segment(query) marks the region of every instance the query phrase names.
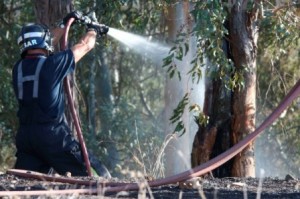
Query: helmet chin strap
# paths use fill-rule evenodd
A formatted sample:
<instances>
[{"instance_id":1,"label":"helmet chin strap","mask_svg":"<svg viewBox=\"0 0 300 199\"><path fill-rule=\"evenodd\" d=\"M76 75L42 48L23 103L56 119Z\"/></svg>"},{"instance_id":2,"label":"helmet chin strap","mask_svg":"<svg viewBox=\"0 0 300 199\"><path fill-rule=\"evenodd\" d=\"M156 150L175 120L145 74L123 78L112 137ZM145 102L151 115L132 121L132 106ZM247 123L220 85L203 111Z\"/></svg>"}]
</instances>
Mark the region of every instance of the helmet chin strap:
<instances>
[{"instance_id":1,"label":"helmet chin strap","mask_svg":"<svg viewBox=\"0 0 300 199\"><path fill-rule=\"evenodd\" d=\"M54 48L52 44L52 39L50 30L47 28L48 29L43 29L45 30L44 32L44 36L43 41L48 44L47 48L49 56L54 50ZM46 41L48 42L45 42Z\"/></svg>"},{"instance_id":2,"label":"helmet chin strap","mask_svg":"<svg viewBox=\"0 0 300 199\"><path fill-rule=\"evenodd\" d=\"M27 50L26 55L30 56L33 55L42 54L46 56L49 56L51 54L50 51L47 50L42 48L38 48L36 49L31 49Z\"/></svg>"}]
</instances>

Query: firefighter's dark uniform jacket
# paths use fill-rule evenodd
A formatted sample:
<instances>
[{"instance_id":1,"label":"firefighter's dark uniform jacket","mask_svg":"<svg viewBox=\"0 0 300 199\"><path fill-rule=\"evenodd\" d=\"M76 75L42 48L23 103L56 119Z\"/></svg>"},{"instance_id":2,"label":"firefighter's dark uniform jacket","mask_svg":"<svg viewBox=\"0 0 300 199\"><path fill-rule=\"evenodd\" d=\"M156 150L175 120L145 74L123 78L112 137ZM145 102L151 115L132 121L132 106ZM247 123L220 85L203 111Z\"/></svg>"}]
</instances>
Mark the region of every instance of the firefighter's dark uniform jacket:
<instances>
[{"instance_id":1,"label":"firefighter's dark uniform jacket","mask_svg":"<svg viewBox=\"0 0 300 199\"><path fill-rule=\"evenodd\" d=\"M73 72L75 65L73 52L69 49L47 57L43 55L27 55L16 63L13 69L13 85L15 93L19 103L18 115L20 126L16 138L17 154L16 152L17 161L14 168L21 169L25 169L47 173L52 166L57 173L64 174L69 171L74 175L87 175L86 169L78 142L74 138L70 130L63 117L64 113L64 103L63 80L69 73ZM98 162L91 161L92 164L101 164ZM100 169L107 169L100 166Z\"/></svg>"}]
</instances>

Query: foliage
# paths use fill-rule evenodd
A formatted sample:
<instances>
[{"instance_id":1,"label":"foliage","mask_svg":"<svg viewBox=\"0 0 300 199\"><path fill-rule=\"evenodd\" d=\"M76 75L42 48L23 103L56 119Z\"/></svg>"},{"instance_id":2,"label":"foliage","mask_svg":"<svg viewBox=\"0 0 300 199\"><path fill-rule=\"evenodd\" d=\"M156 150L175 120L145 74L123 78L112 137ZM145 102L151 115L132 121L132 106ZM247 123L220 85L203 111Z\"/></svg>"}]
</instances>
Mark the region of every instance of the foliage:
<instances>
[{"instance_id":1,"label":"foliage","mask_svg":"<svg viewBox=\"0 0 300 199\"><path fill-rule=\"evenodd\" d=\"M0 2L0 41L1 45L0 52L1 56L0 63L0 80L1 82L0 87L1 91L0 96L0 137L1 141L0 148L0 163L2 166L1 170L12 167L14 163L14 155L15 151L14 140L14 136L16 132L18 124L16 117L16 113L17 103L14 97L13 90L11 84L11 70L16 60L19 59L19 52L16 40L19 31L20 26L26 21L32 21L32 16L33 11L30 7L30 3L24 0L16 1L6 0Z\"/></svg>"},{"instance_id":2,"label":"foliage","mask_svg":"<svg viewBox=\"0 0 300 199\"><path fill-rule=\"evenodd\" d=\"M174 132L182 132L182 134L181 135L185 133L186 131L185 127L184 126L183 121L181 121L181 118L184 112L184 110L186 106L188 103L188 93L186 93L182 99L178 104L176 108L175 108L173 112L173 116L170 119L171 123L177 123L175 128Z\"/></svg>"},{"instance_id":3,"label":"foliage","mask_svg":"<svg viewBox=\"0 0 300 199\"><path fill-rule=\"evenodd\" d=\"M189 109L190 112L194 112L195 116L194 115L195 119L195 122L200 126L204 126L204 128L207 124L208 126L209 120L209 116L204 114L201 109L201 108L198 104L194 104L190 106Z\"/></svg>"},{"instance_id":4,"label":"foliage","mask_svg":"<svg viewBox=\"0 0 300 199\"><path fill-rule=\"evenodd\" d=\"M219 1L208 1L204 2L196 2L192 11L190 12L195 22L195 25L192 32L179 32L174 43L174 47L170 51L168 57L165 58L164 67L168 67L168 71L171 79L176 71L180 80L180 75L177 69L175 60L182 60L189 50L189 46L185 39L192 35L197 37L198 50L196 56L190 61L191 67L189 73L194 81L200 82L199 81L202 77L201 67L206 66L206 60L210 61L212 67L207 67L207 73L213 78L220 78L225 80L223 81L228 81L227 76L229 74L234 73L233 63L226 55L224 52L224 44L228 30L226 26L227 13L226 4ZM238 79L229 79L228 86L230 88L234 88L234 86L242 82Z\"/></svg>"},{"instance_id":5,"label":"foliage","mask_svg":"<svg viewBox=\"0 0 300 199\"><path fill-rule=\"evenodd\" d=\"M158 118L161 113L161 94L163 77L159 68L148 60L129 52L118 43L108 38L101 38L97 47L103 49L106 62L110 69L111 73L113 88L113 107L111 117L107 119L113 122L112 124L109 135L101 131L101 125L99 119L96 122L96 135L89 134L87 125L88 123L88 109L89 103L88 98L90 86L89 83L89 65L91 61L87 59L82 60L79 64L76 73L77 83L81 93L80 102L80 107L83 130L87 139L87 145L97 154L102 156L105 160L106 150L111 142L117 143L117 148L120 152L119 167L123 169L127 168L132 169L141 168L138 162L143 163L142 170L148 172L152 169L151 158L155 158L156 152L160 146L162 135ZM19 56L18 48L16 44L17 35L23 23L35 21L32 2L23 0L11 1L7 0L0 3L1 14L0 33L1 50L0 73L1 84L0 111L1 152L1 160L2 170L13 166L13 160L6 157L14 157L15 148L13 139L18 126L16 116L17 106L11 85L11 68ZM160 23L159 19L161 14L159 1L142 1L138 2L134 1L88 1L74 0L75 8L83 11L87 13L94 10L99 18L99 21L113 27L133 32L147 36L152 36L158 40L162 33L158 32L157 28ZM71 30L70 35L70 41L76 41L84 31L84 27L76 24ZM141 96L147 102L151 112L146 113L144 104L142 103ZM96 109L97 114L96 118L99 118L99 111L105 109L98 106ZM100 76L95 69L96 79ZM98 55L94 53L93 57L97 59ZM99 95L99 90L96 90L96 96ZM116 168L109 168L118 172Z\"/></svg>"},{"instance_id":6,"label":"foliage","mask_svg":"<svg viewBox=\"0 0 300 199\"><path fill-rule=\"evenodd\" d=\"M300 22L299 13L299 8L292 7L288 9L284 7L275 13L271 10L265 13L266 17L262 21L259 44L258 63L258 77L259 81L257 91L258 89L258 110L257 119L260 121L267 117L270 113L281 101L287 93L298 80L300 76L299 67L300 62L299 45L300 40L299 29ZM271 171L269 168L267 175L272 175L272 172L284 176L287 171L295 175L299 175L298 166L300 162L298 161L300 153L299 148L300 143L298 138L299 126L299 100L291 105L272 126L267 129L265 133L256 145L257 150L264 148L270 148L272 152L260 154L258 158L268 159L272 166L277 164L281 161L292 161L294 163L276 170L273 166ZM275 157L273 154L279 154ZM278 151L277 153L273 151Z\"/></svg>"},{"instance_id":7,"label":"foliage","mask_svg":"<svg viewBox=\"0 0 300 199\"><path fill-rule=\"evenodd\" d=\"M163 75L160 68L149 60L129 51L117 42L110 38L106 37L99 40L99 44L94 52L93 57L97 59L101 50L105 57L105 62L109 67L109 72L112 88L111 104L103 105L99 98L101 89L105 89L95 81L95 94L97 99L96 114L96 119L102 114L107 116L105 121L109 121L110 125L108 132L102 129L103 122L99 118L96 123L101 124L96 126L96 135L86 134L88 144L95 154L101 158L106 165L111 165L110 168L114 175L119 175L125 170L141 170L143 173L157 175L152 173L154 159L158 158L157 153L163 141L161 128L160 117L162 106ZM146 36L151 36L158 41L163 33L158 31L160 12L159 5L154 1L143 1L139 2L131 1L95 1L83 1L79 8L83 9L88 8L96 11L96 15L100 17L99 21L108 25L111 27ZM77 70L77 77L81 92L86 105L89 106L88 101L89 94L88 91L90 87L89 82L90 74L88 65L90 62L86 59L81 62ZM112 150L118 159L116 167L111 164L111 157ZM88 118L86 110L82 109L82 118ZM95 68L96 79L100 77L99 68ZM87 124L88 120L83 123Z\"/></svg>"},{"instance_id":8,"label":"foliage","mask_svg":"<svg viewBox=\"0 0 300 199\"><path fill-rule=\"evenodd\" d=\"M95 152L100 156L105 157L109 154L110 146L113 144L117 146L119 156L119 160L116 168L114 168L114 176L120 175L120 174L127 170L139 170L146 175L152 174L153 168L153 162L157 157L158 151L163 139L160 124L153 125L153 122L145 122L145 116L139 110L139 108L127 100L122 98L118 104L114 108L114 114L111 129L108 136L100 132L96 136L97 142L90 142L93 149L101 149ZM110 165L106 157L103 160L107 165Z\"/></svg>"},{"instance_id":9,"label":"foliage","mask_svg":"<svg viewBox=\"0 0 300 199\"><path fill-rule=\"evenodd\" d=\"M176 60L182 60L189 49L186 39L191 35L195 35L198 40L198 50L196 55L190 63L191 67L189 73L193 81L197 81L202 78L201 67L206 66L206 73L211 78L221 79L228 89L240 88L244 88L244 79L243 74L249 72L246 66L242 71L236 70L231 59L226 47L228 31L228 22L227 20L230 8L226 2L215 0L211 1L202 2L196 1L194 4L194 9L190 12L195 22L194 28L192 32L179 32L174 43L174 47L170 50L169 54L164 60L164 67L168 68L170 79L176 74L179 79L181 79L181 75L176 64ZM261 30L260 40L259 45L261 54L263 50L269 48L266 52L273 57L272 60L279 60L282 54L286 54L291 44L298 44L299 32L299 16L296 16L297 8L293 6L289 7L285 5L281 11L273 13L274 9L269 2L262 2L261 7L262 17L259 26ZM179 117L183 112L174 112L173 118ZM249 11L254 8L254 1L248 6ZM207 65L207 60L211 63ZM185 110L181 106L180 110Z\"/></svg>"},{"instance_id":10,"label":"foliage","mask_svg":"<svg viewBox=\"0 0 300 199\"><path fill-rule=\"evenodd\" d=\"M176 73L179 80L181 79L181 75L176 64L177 60L182 60L189 50L187 39L193 36L197 38L197 51L195 56L190 62L190 68L188 74L191 78L193 82L199 83L200 79L203 78L202 69L205 66L206 75L210 76L213 79L221 79L226 83L224 83L229 89L233 89L237 87L241 87L243 83L242 72L235 71L232 60L229 58L228 54L224 53L226 49L228 30L226 18L228 17L227 5L221 1L195 1L193 9L189 12L193 18L194 24L193 30L190 32L186 32L180 31L177 35L176 39L174 42L174 47L170 50L169 55L165 58L163 67L167 67L168 72L171 79ZM208 117L200 113L196 119L197 124L203 123L204 124L208 122ZM176 118L180 117L185 109L185 107L175 108L182 111L174 111L172 118ZM178 124L175 128L181 127L183 129L185 128L178 118ZM191 106L190 111L194 109ZM210 64L207 64L209 59ZM170 121L174 123L176 121Z\"/></svg>"},{"instance_id":11,"label":"foliage","mask_svg":"<svg viewBox=\"0 0 300 199\"><path fill-rule=\"evenodd\" d=\"M105 60L110 70L113 91L112 96L112 107L100 107L96 101L96 135L89 134L88 128L88 108L89 104L90 74L89 67L91 59L83 59L76 72L77 84L82 94L80 100L80 110L83 127L87 144L93 152L106 161L108 149L111 143L115 143L119 153L118 168L112 168L116 174L126 169L133 170L137 169L149 174L153 169L153 159L159 158L158 153L164 140L161 127L162 123L163 95L164 75L160 67L148 60L133 53L110 38L103 38L98 42L96 53L102 48ZM299 78L299 11L294 7L287 7L273 13L271 5L275 2L263 2L264 14L259 26L260 30L258 60L259 98L258 109L262 119L268 115L289 89ZM168 56L164 61L164 67L169 71L169 77L181 79L181 75L178 71L176 60L181 60L190 49L186 41L187 35L197 36L198 51L196 56L191 60L189 74L194 82L198 82L205 75L201 71L208 59L212 63L207 69L207 74L214 78L222 78L230 90L244 83L241 74L236 72L232 62L224 53L223 45L227 35L226 22L228 5L221 1L213 0L211 1L194 1L194 9L191 14L195 22L195 26L192 32L180 32ZM1 88L0 105L0 134L1 138L0 155L1 170L12 167L14 152L14 136L18 126L16 116L17 103L15 99L11 85L11 68L19 56L16 40L19 29L25 22L34 21L34 13L31 1L21 0L6 0L0 2L0 41L1 45L0 74ZM144 0L137 1L133 0L112 1L108 0L74 0L75 8L87 12L95 10L100 22L119 29L154 38L160 41L165 38L165 26L162 15L169 3L174 3L174 1ZM287 152L293 150L287 146L299 146L299 140L297 136L299 126L295 118L299 118L299 104L295 103L287 112L286 116L282 118L269 129L269 134L274 137L274 133L283 140ZM173 115L172 122L179 122L177 128L181 133L184 129L180 123L180 118L189 96L185 95ZM109 133L101 131L100 111L107 110L112 124ZM75 40L82 34L85 28L72 28L71 38ZM205 125L209 118L197 112L198 123ZM294 149L295 163L300 151ZM96 79L99 78L99 69L95 68ZM93 54L92 58L98 61L99 54ZM100 85L96 85L96 96L100 96L97 89ZM189 111L195 111L195 106L191 106ZM144 99L149 107L145 107Z\"/></svg>"}]
</instances>

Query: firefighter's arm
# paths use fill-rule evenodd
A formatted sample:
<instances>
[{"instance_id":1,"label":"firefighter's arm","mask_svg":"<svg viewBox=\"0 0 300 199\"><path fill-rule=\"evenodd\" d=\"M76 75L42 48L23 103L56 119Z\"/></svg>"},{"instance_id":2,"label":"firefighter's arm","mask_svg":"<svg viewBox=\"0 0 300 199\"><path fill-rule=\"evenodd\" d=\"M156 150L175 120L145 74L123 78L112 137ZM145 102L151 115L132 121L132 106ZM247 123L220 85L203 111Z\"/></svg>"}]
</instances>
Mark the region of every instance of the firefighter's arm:
<instances>
[{"instance_id":1,"label":"firefighter's arm","mask_svg":"<svg viewBox=\"0 0 300 199\"><path fill-rule=\"evenodd\" d=\"M72 25L77 22L83 21L85 19L83 13L79 11L75 11L68 13L62 20L62 21L58 23L58 27L56 27L52 29L51 30L53 40L52 43L54 46L57 45L63 35L65 31L65 27L70 19L73 18L74 20L72 24Z\"/></svg>"},{"instance_id":2,"label":"firefighter's arm","mask_svg":"<svg viewBox=\"0 0 300 199\"><path fill-rule=\"evenodd\" d=\"M85 55L91 50L94 48L96 41L97 34L95 31L91 30L90 31L86 31L88 32L81 38L79 42L72 47L71 48L72 52L73 52L75 63L76 63Z\"/></svg>"},{"instance_id":3,"label":"firefighter's arm","mask_svg":"<svg viewBox=\"0 0 300 199\"><path fill-rule=\"evenodd\" d=\"M77 44L72 47L71 49L74 55L75 63L76 63L86 54L92 49L94 48L96 42L97 36L100 37L103 35L105 35L108 31L109 28L106 26L97 22L97 19L94 13L89 17L88 16L84 19L87 21L89 21L86 25L87 28L87 32L86 33Z\"/></svg>"}]
</instances>

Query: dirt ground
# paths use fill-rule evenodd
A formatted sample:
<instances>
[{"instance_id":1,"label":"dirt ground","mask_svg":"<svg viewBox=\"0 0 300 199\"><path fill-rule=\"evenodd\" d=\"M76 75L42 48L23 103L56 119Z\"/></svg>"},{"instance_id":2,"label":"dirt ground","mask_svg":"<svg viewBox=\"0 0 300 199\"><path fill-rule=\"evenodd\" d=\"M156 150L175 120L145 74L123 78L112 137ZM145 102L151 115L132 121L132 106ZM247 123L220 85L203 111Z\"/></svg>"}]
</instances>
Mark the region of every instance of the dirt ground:
<instances>
[{"instance_id":1,"label":"dirt ground","mask_svg":"<svg viewBox=\"0 0 300 199\"><path fill-rule=\"evenodd\" d=\"M255 178L224 178L220 179L216 178L198 178L192 181L188 182L162 186L160 187L148 188L143 191L134 191L105 194L100 196L92 195L60 195L25 197L7 196L2 198L81 198L103 198L107 199L116 198L154 198L165 199L188 198L217 199L287 199L293 199L300 198L300 181L288 175L286 179L270 178L257 179ZM64 189L87 188L87 187L73 185L62 183L41 181L19 177L2 173L0 176L0 194L4 191L44 190L55 189L63 190Z\"/></svg>"}]
</instances>

